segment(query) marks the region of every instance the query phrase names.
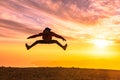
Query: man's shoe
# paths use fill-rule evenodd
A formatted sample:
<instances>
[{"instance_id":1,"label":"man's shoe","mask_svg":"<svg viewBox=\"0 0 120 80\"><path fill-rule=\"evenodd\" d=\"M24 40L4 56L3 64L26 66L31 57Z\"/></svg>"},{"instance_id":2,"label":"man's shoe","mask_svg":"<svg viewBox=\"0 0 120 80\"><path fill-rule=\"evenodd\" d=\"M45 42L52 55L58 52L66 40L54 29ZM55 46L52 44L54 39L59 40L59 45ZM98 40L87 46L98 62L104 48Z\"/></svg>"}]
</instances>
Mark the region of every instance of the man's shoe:
<instances>
[{"instance_id":1,"label":"man's shoe","mask_svg":"<svg viewBox=\"0 0 120 80\"><path fill-rule=\"evenodd\" d=\"M25 45L28 51L30 49L30 45L29 47L27 43Z\"/></svg>"},{"instance_id":2,"label":"man's shoe","mask_svg":"<svg viewBox=\"0 0 120 80\"><path fill-rule=\"evenodd\" d=\"M67 46L67 45L66 43L64 47L63 45L63 49L66 50Z\"/></svg>"}]
</instances>

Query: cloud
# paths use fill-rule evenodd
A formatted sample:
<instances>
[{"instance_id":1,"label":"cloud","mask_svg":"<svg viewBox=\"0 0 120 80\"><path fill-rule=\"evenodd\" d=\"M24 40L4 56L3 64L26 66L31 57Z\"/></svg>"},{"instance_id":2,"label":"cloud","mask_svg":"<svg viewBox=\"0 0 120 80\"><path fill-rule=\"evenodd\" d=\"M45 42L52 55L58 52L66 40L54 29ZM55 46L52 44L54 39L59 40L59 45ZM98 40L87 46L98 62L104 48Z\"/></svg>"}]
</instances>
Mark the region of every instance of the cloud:
<instances>
[{"instance_id":1,"label":"cloud","mask_svg":"<svg viewBox=\"0 0 120 80\"><path fill-rule=\"evenodd\" d=\"M38 30L32 29L27 27L27 25L24 25L24 24L13 21L10 20L0 19L0 24L1 30L0 28L1 34L0 35L3 36L10 36L16 34L15 33L15 32L18 33L19 32L23 34L27 33L31 33L40 32ZM10 30L13 30L14 31L14 34L13 33L12 31L10 35ZM5 30L7 31L2 31ZM9 35L8 33L9 31ZM3 28L4 28L4 29L3 30ZM3 33L4 33L4 34L3 35ZM22 36L22 35L21 34L21 36Z\"/></svg>"},{"instance_id":2,"label":"cloud","mask_svg":"<svg viewBox=\"0 0 120 80\"><path fill-rule=\"evenodd\" d=\"M119 25L119 15L120 11L119 8L120 1L118 0L103 0L105 1L97 0L28 0L30 1L24 0L6 0L8 1L1 0L0 3L0 11L1 9L0 15L0 29L2 30L1 28L5 28L9 30L6 31L12 30L15 32L25 33L27 34L32 33L39 32L45 28L46 26L50 26L50 28L59 34L64 35L64 36L74 38L86 34L93 36L93 35L97 35L103 33L105 34L103 35L114 34L113 37L117 32L117 36L119 34L118 30L120 30L118 27ZM4 33L0 34L2 37L6 35L5 33L3 34ZM115 16L118 15L118 17ZM111 28L112 26L112 30ZM114 31L113 29L114 27Z\"/></svg>"},{"instance_id":3,"label":"cloud","mask_svg":"<svg viewBox=\"0 0 120 80\"><path fill-rule=\"evenodd\" d=\"M70 1L66 0L46 0L48 1L40 0L31 0L27 1L23 0L19 1L9 0L11 1L4 2L4 0L2 5L8 9L19 13L25 13L29 15L29 14L33 15L32 8L33 10L35 9L39 10L36 12L41 11L43 11L50 14L62 19L67 20L68 20L80 23L86 25L86 24L89 25L97 24L97 22L105 15L98 14L98 13L96 14L94 10L94 7L92 5L92 1L90 0L68 0ZM10 5L8 6L5 5Z\"/></svg>"},{"instance_id":4,"label":"cloud","mask_svg":"<svg viewBox=\"0 0 120 80\"><path fill-rule=\"evenodd\" d=\"M64 20L67 20L80 23L86 25L94 25L99 23L102 19L107 18L110 16L111 16L116 13L116 9L119 8L118 5L119 2L120 4L120 1L116 1L108 0L103 1L87 0L68 0L70 1L66 0L46 0L48 1L40 0L41 1L37 0L30 0L29 2L27 1L21 1L21 3L23 3L27 5L32 7L33 8L44 11L45 12L55 16Z\"/></svg>"},{"instance_id":5,"label":"cloud","mask_svg":"<svg viewBox=\"0 0 120 80\"><path fill-rule=\"evenodd\" d=\"M90 13L92 9L91 8L91 4L92 4L90 0L68 0L70 1L66 0L46 0L48 1L43 1L40 3L38 3L34 1L34 4L39 5L43 5L41 6L35 6L33 7L38 8L50 14L55 15L55 16L64 20L66 20L80 23L86 25L91 25L96 24L99 19L99 16L95 15L97 14L92 14ZM53 6L55 7L52 7Z\"/></svg>"},{"instance_id":6,"label":"cloud","mask_svg":"<svg viewBox=\"0 0 120 80\"><path fill-rule=\"evenodd\" d=\"M94 0L68 0L70 1L66 0L46 0L48 1L42 0L28 0L30 1L22 0L17 0L19 1L14 0L10 0L8 1L1 1L1 5L8 9L21 13L21 12L26 13L27 13L31 14L32 10L37 9L38 11L42 11L41 10L48 13L52 15L55 15L60 18L65 19L76 21L77 21L84 24L85 24L85 21L87 25L87 21L90 22L90 21L93 22L97 20L108 16L109 15L111 15L117 13L115 12L119 7L119 5L120 1L118 0L113 1L113 0L98 1ZM5 5L10 5L8 6Z\"/></svg>"}]
</instances>

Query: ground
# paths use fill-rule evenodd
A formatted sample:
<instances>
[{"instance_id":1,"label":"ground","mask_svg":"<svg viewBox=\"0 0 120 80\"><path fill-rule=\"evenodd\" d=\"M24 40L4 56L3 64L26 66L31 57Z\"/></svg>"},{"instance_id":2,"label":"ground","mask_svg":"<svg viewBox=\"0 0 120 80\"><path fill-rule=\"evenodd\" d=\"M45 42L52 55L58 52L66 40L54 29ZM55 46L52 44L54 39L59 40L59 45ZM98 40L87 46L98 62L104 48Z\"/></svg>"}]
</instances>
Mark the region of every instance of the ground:
<instances>
[{"instance_id":1,"label":"ground","mask_svg":"<svg viewBox=\"0 0 120 80\"><path fill-rule=\"evenodd\" d=\"M120 80L120 71L116 70L112 70L96 69L88 69L74 68L70 68L54 67L44 67L28 68L21 68L5 67L0 67L0 80Z\"/></svg>"}]
</instances>

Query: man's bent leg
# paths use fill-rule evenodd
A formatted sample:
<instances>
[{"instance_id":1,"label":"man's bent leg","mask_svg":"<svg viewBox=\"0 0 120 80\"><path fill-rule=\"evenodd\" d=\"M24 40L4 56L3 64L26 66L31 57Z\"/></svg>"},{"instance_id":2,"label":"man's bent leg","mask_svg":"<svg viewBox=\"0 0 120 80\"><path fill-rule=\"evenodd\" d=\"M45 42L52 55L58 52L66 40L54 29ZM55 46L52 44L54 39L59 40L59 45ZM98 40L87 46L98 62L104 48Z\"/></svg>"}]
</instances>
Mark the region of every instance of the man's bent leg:
<instances>
[{"instance_id":1,"label":"man's bent leg","mask_svg":"<svg viewBox=\"0 0 120 80\"><path fill-rule=\"evenodd\" d=\"M64 45L64 46L56 40L51 40L52 43L55 43L65 50L66 50L67 44Z\"/></svg>"},{"instance_id":2,"label":"man's bent leg","mask_svg":"<svg viewBox=\"0 0 120 80\"><path fill-rule=\"evenodd\" d=\"M34 46L39 43L44 43L44 40L38 40L31 45L30 46L26 43L27 50L28 50Z\"/></svg>"}]
</instances>

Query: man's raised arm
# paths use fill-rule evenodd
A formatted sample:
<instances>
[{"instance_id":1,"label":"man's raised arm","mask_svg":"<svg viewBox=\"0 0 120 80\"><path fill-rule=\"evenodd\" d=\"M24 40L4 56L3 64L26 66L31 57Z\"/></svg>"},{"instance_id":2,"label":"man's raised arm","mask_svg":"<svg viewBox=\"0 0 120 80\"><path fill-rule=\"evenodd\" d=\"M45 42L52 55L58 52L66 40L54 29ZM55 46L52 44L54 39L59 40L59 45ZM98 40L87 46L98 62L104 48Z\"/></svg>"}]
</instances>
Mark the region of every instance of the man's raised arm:
<instances>
[{"instance_id":1,"label":"man's raised arm","mask_svg":"<svg viewBox=\"0 0 120 80\"><path fill-rule=\"evenodd\" d=\"M66 39L65 39L61 36L57 34L52 32L54 34L52 35L63 40L64 41L66 41Z\"/></svg>"},{"instance_id":2,"label":"man's raised arm","mask_svg":"<svg viewBox=\"0 0 120 80\"><path fill-rule=\"evenodd\" d=\"M38 33L40 34L36 34L28 37L27 39L34 38L40 36L42 36L42 33Z\"/></svg>"}]
</instances>

